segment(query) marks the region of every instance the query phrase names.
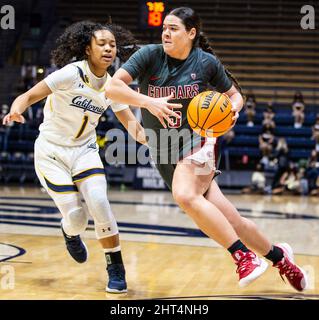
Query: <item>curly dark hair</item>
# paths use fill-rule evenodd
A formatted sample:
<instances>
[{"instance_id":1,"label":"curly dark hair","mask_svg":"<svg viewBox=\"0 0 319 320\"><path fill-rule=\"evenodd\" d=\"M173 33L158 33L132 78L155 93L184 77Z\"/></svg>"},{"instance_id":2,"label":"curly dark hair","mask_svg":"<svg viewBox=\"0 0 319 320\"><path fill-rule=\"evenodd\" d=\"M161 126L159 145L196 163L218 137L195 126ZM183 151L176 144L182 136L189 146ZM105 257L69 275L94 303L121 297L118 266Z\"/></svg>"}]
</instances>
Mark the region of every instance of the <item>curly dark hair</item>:
<instances>
[{"instance_id":1,"label":"curly dark hair","mask_svg":"<svg viewBox=\"0 0 319 320\"><path fill-rule=\"evenodd\" d=\"M126 61L132 53L139 49L137 42L131 32L118 25L110 24L103 24L90 21L82 21L73 24L66 28L64 32L56 41L57 46L55 50L52 51L51 56L56 66L60 68L75 60L77 61L87 59L86 48L90 44L95 32L101 30L108 30L114 35L117 46L117 55L122 61Z\"/></svg>"}]
</instances>

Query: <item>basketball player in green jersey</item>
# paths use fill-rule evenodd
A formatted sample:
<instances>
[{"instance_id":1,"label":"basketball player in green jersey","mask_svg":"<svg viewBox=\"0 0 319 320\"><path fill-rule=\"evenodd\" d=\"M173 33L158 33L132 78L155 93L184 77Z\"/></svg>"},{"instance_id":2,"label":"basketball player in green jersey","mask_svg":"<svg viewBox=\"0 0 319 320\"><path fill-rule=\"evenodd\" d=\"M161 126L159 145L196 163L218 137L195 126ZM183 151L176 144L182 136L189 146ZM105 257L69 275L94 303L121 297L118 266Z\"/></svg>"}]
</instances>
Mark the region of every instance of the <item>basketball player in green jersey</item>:
<instances>
[{"instance_id":1,"label":"basketball player in green jersey","mask_svg":"<svg viewBox=\"0 0 319 320\"><path fill-rule=\"evenodd\" d=\"M183 108L175 112L181 112L181 119L167 122L169 129L161 129L161 123L165 127L163 117L158 119L146 110L142 110L143 122L146 130L154 130L157 138L148 140L150 151L160 173L171 190L176 202L194 221L202 231L230 252L236 263L240 286L245 286L260 276L267 269L267 264L263 259L259 259L246 245L257 251L271 261L279 270L281 276L285 276L294 289L301 291L307 287L306 275L302 269L294 264L292 248L287 244L272 245L252 221L242 217L231 203L221 192L217 184L213 179L216 172L213 148L215 143L215 139L209 139L202 145L201 138L193 132L179 145L179 137L172 135L170 143L161 144L161 140L174 129L191 131L186 118L187 106L191 98L205 90L211 85L218 91L228 95L232 103L235 122L243 105L243 100L237 82L223 66L215 55L206 38L201 34L199 18L191 8L181 7L171 11L164 20L161 45L147 45L135 53L115 74L106 91L106 96L115 101L149 108L153 103L150 97L154 98L154 106L158 105L156 98L170 95L173 100L183 104ZM136 92L127 86L134 78L138 78L141 93ZM173 155L166 161L162 161L162 154ZM211 170L202 170L209 163Z\"/></svg>"}]
</instances>

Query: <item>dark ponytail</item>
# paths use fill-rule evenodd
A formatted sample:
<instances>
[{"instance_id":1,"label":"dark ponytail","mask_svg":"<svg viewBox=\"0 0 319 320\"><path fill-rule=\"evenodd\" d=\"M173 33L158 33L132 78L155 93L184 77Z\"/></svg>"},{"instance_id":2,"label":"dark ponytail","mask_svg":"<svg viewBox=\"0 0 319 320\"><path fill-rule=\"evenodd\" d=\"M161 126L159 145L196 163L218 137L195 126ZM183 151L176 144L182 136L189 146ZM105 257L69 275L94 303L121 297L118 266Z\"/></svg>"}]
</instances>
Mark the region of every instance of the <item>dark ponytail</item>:
<instances>
[{"instance_id":1,"label":"dark ponytail","mask_svg":"<svg viewBox=\"0 0 319 320\"><path fill-rule=\"evenodd\" d=\"M168 13L168 15L174 15L181 19L187 31L189 31L193 28L197 29L196 30L196 35L193 41L193 45L194 47L198 46L204 51L216 56L218 56L214 52L210 45L208 40L201 31L201 19L194 10L188 7L180 7L175 9ZM243 95L241 87L239 83L236 78L232 74L232 73L225 68L225 71L227 75L233 82L238 91Z\"/></svg>"},{"instance_id":2,"label":"dark ponytail","mask_svg":"<svg viewBox=\"0 0 319 320\"><path fill-rule=\"evenodd\" d=\"M217 57L209 43L208 39L200 32L200 34L198 38L198 46L204 51L216 56ZM242 95L244 96L242 92L242 89L238 81L229 70L225 67L224 66L225 72L229 78L233 81L234 85L241 94Z\"/></svg>"}]
</instances>

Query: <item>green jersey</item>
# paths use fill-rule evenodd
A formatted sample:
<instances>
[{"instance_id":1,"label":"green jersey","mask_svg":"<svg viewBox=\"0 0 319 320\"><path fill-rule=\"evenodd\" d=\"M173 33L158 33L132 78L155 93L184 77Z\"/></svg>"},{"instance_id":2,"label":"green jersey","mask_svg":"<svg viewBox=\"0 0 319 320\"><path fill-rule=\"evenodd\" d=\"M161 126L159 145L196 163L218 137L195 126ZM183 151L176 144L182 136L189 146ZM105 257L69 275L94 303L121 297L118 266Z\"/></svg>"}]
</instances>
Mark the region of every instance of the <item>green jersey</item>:
<instances>
[{"instance_id":1,"label":"green jersey","mask_svg":"<svg viewBox=\"0 0 319 320\"><path fill-rule=\"evenodd\" d=\"M162 45L152 44L143 47L132 55L122 68L128 72L133 79L138 79L140 92L151 97L163 97L168 96L173 93L174 97L170 102L175 103L181 103L183 108L173 110L181 115L181 119L176 119L173 126L168 125L168 129L164 129L159 120L146 109L142 109L143 124L147 134L150 138L149 145L152 156L156 163L165 164L176 164L178 160L191 152L193 147L198 146L202 139L190 127L187 120L187 107L192 98L198 94L212 87L219 92L226 92L231 88L232 82L226 74L223 66L217 57L204 51L200 48L193 48L186 60L180 60L169 57L164 51ZM165 159L169 158L168 163L158 158L160 153L163 157L163 153L168 155ZM149 135L150 129L153 130L153 138Z\"/></svg>"}]
</instances>

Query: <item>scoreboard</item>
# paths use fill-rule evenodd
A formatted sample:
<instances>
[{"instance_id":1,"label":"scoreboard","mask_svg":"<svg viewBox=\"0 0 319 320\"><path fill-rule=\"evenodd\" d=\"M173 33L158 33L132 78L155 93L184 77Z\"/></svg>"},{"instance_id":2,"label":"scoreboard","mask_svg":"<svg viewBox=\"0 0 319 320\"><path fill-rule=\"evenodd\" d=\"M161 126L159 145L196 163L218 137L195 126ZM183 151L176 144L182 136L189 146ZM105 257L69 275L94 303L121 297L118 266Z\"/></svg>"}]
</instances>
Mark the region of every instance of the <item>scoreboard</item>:
<instances>
[{"instance_id":1,"label":"scoreboard","mask_svg":"<svg viewBox=\"0 0 319 320\"><path fill-rule=\"evenodd\" d=\"M166 6L165 1L154 1L140 0L139 3L139 17L140 27L142 30L153 29L161 29L165 13Z\"/></svg>"}]
</instances>

